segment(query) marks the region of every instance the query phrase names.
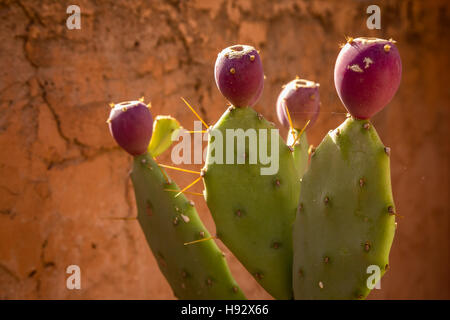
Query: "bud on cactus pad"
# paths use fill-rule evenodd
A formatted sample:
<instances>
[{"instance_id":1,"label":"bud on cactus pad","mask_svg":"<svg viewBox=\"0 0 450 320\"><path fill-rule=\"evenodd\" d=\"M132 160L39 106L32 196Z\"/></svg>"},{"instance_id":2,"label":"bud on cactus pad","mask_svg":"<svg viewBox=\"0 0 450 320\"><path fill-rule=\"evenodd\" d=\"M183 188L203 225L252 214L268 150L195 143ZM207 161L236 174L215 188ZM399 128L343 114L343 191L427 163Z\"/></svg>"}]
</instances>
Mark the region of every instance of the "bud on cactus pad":
<instances>
[{"instance_id":1,"label":"bud on cactus pad","mask_svg":"<svg viewBox=\"0 0 450 320\"><path fill-rule=\"evenodd\" d=\"M110 113L109 119L107 121L111 134L118 144L127 152L134 156L144 154L147 150L153 131L153 118L147 105L140 101L128 101L117 104L115 104Z\"/></svg>"},{"instance_id":2,"label":"bud on cactus pad","mask_svg":"<svg viewBox=\"0 0 450 320\"><path fill-rule=\"evenodd\" d=\"M261 96L263 88L264 76L262 64L260 57L256 49L251 46L245 45L234 45L223 50L219 53L215 65L215 78L217 86L221 93L234 105L238 107L251 106L255 104Z\"/></svg>"},{"instance_id":3,"label":"bud on cactus pad","mask_svg":"<svg viewBox=\"0 0 450 320\"><path fill-rule=\"evenodd\" d=\"M312 126L318 117L320 105L319 88L319 84L312 81L297 78L285 85L278 98L277 103L277 115L280 122L284 127L289 127L289 119L286 110L287 106L293 125L294 129L302 129L309 119L308 129Z\"/></svg>"},{"instance_id":4,"label":"bud on cactus pad","mask_svg":"<svg viewBox=\"0 0 450 320\"><path fill-rule=\"evenodd\" d=\"M341 50L338 56L335 67L334 74L335 87L341 100L351 115L356 118L361 119L368 119L385 107L390 102L397 90L400 84L402 69L401 59L394 40L386 40L374 38L358 38L354 39L350 38L347 43Z\"/></svg>"}]
</instances>

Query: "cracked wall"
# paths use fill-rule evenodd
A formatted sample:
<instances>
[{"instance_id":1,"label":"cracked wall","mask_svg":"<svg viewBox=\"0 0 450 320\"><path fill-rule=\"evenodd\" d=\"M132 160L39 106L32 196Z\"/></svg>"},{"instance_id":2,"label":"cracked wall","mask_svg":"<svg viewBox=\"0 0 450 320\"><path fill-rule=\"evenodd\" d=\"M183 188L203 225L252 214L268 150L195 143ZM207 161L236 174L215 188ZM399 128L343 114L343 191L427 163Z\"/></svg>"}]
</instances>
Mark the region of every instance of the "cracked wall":
<instances>
[{"instance_id":1,"label":"cracked wall","mask_svg":"<svg viewBox=\"0 0 450 320\"><path fill-rule=\"evenodd\" d=\"M137 223L131 220L113 220L109 217L135 217L134 195L128 176L132 160L117 147L109 134L105 121L109 112L108 103L145 97L152 102L154 114L172 114L190 129L195 118L183 105L179 96L184 97L199 110L203 118L211 124L222 114L226 103L215 87L213 72L215 57L222 48L235 43L248 43L260 48L267 78L263 96L255 108L276 123L274 108L281 85L298 75L321 82L322 113L309 136L315 146L327 132L344 120L345 112L337 97L333 82L334 63L345 34L396 38L403 61L403 79L399 91L390 106L372 120L385 143L392 148L392 179L397 208L401 216L391 255L391 269L382 281L382 290L373 292L370 298L449 298L448 227L448 123L449 43L443 40L449 33L449 10L446 1L423 2L419 1L379 2L382 12L382 28L379 32L366 30L365 1L258 1L254 0L138 1L131 3L112 1L75 1L81 8L82 29L69 31L65 26L67 1L0 1L0 299L27 298L143 298L170 299L174 296L158 269ZM269 298L220 242L233 272L249 298ZM67 291L65 267L77 263L82 269L82 290ZM204 200L196 198L195 202L209 230L215 230ZM171 173L180 185L188 185L190 176ZM158 160L170 164L170 153L166 153ZM188 166L198 170L200 166Z\"/></svg>"}]
</instances>

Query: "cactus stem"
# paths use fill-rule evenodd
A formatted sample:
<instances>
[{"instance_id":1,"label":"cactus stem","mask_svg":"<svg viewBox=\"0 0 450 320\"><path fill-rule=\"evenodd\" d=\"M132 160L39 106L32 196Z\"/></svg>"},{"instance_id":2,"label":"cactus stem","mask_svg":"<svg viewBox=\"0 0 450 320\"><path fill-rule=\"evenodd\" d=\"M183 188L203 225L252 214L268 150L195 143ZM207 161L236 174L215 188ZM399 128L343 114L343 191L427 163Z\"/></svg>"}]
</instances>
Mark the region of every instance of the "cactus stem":
<instances>
[{"instance_id":1,"label":"cactus stem","mask_svg":"<svg viewBox=\"0 0 450 320\"><path fill-rule=\"evenodd\" d=\"M184 247L185 246L198 243L205 241L211 240L213 239L217 239L217 236L211 236L209 237L200 239L184 243Z\"/></svg>"},{"instance_id":2,"label":"cactus stem","mask_svg":"<svg viewBox=\"0 0 450 320\"><path fill-rule=\"evenodd\" d=\"M201 176L196 179L190 184L182 190L175 195L175 197L177 197L182 193L184 192L195 184L199 181L200 181L202 177Z\"/></svg>"},{"instance_id":3,"label":"cactus stem","mask_svg":"<svg viewBox=\"0 0 450 320\"><path fill-rule=\"evenodd\" d=\"M206 123L198 114L188 102L182 97L181 98L183 101L189 108L200 121L204 124L206 128L210 128L209 127Z\"/></svg>"}]
</instances>

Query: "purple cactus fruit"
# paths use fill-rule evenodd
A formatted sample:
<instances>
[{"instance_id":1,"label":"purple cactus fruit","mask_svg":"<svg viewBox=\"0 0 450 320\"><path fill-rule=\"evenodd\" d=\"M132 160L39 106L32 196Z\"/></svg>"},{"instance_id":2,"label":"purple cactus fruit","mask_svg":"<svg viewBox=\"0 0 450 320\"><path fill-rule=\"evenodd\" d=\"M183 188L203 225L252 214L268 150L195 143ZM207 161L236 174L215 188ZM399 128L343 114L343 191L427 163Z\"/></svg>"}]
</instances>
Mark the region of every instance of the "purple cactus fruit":
<instances>
[{"instance_id":1,"label":"purple cactus fruit","mask_svg":"<svg viewBox=\"0 0 450 320\"><path fill-rule=\"evenodd\" d=\"M220 91L233 105L239 107L250 106L255 105L262 93L264 84L264 76L262 64L260 57L256 49L251 46L245 45L234 45L223 50L219 53L215 65L215 78L217 86Z\"/></svg>"},{"instance_id":2,"label":"purple cactus fruit","mask_svg":"<svg viewBox=\"0 0 450 320\"><path fill-rule=\"evenodd\" d=\"M115 104L110 113L109 119L107 121L112 136L121 147L130 154L134 156L144 154L147 150L153 131L153 118L147 105L140 101L128 101L117 104Z\"/></svg>"},{"instance_id":3,"label":"purple cactus fruit","mask_svg":"<svg viewBox=\"0 0 450 320\"><path fill-rule=\"evenodd\" d=\"M400 84L402 69L401 59L394 40L386 40L374 38L349 38L347 43L341 50L337 58L334 73L335 86L341 100L350 114L354 117L360 119L368 119L385 107L391 100L395 94Z\"/></svg>"},{"instance_id":4,"label":"purple cactus fruit","mask_svg":"<svg viewBox=\"0 0 450 320\"><path fill-rule=\"evenodd\" d=\"M281 124L287 128L290 126L287 112L286 111L286 106L287 106L292 122L294 129L301 130L306 124L309 119L310 121L307 127L310 128L316 120L319 114L320 107L319 84L309 80L296 78L285 85L279 96L278 96L276 109L278 118Z\"/></svg>"}]
</instances>

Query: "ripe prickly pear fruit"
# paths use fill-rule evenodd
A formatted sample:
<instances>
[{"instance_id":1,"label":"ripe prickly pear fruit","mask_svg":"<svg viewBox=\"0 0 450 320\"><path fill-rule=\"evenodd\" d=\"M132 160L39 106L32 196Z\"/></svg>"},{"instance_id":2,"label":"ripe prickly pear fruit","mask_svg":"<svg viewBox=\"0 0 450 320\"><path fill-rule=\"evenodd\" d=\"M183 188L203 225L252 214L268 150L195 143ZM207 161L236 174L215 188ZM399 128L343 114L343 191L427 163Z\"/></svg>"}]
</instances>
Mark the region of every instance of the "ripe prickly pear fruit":
<instances>
[{"instance_id":1,"label":"ripe prickly pear fruit","mask_svg":"<svg viewBox=\"0 0 450 320\"><path fill-rule=\"evenodd\" d=\"M128 101L113 105L109 118L107 121L112 136L121 147L130 154L134 156L144 154L147 150L153 131L153 118L148 106L140 101Z\"/></svg>"},{"instance_id":2,"label":"ripe prickly pear fruit","mask_svg":"<svg viewBox=\"0 0 450 320\"><path fill-rule=\"evenodd\" d=\"M292 121L293 128L300 130L305 126L308 120L310 121L307 127L310 128L316 120L319 114L320 105L319 84L309 80L301 79L296 78L285 85L277 100L277 115L279 120L282 125L288 128L290 127L289 118L286 109L287 107Z\"/></svg>"},{"instance_id":3,"label":"ripe prickly pear fruit","mask_svg":"<svg viewBox=\"0 0 450 320\"><path fill-rule=\"evenodd\" d=\"M312 155L310 166L302 180L299 205L293 231L294 262L293 267L293 278L294 298L299 299L364 299L376 283L388 268L389 254L395 231L395 206L392 193L389 160L389 149L383 145L374 127L366 120L358 120L350 117L336 129L328 133Z\"/></svg>"},{"instance_id":4,"label":"ripe prickly pear fruit","mask_svg":"<svg viewBox=\"0 0 450 320\"><path fill-rule=\"evenodd\" d=\"M320 107L319 84L309 80L301 79L297 78L291 81L284 86L277 100L277 104L276 109L278 118L281 124L288 128L290 127L289 116L291 119L293 128L289 132L287 140L287 144L293 148L293 155L299 178L303 176L308 164L308 150L309 146L306 133L301 131L308 122L306 129L310 128L318 118Z\"/></svg>"},{"instance_id":5,"label":"ripe prickly pear fruit","mask_svg":"<svg viewBox=\"0 0 450 320\"><path fill-rule=\"evenodd\" d=\"M354 39L350 38L340 52L337 59L334 72L334 79L337 92L341 100L350 114L354 117L360 119L366 119L370 118L385 107L391 100L395 94L400 84L402 69L401 59L394 40L386 40L375 38L358 38Z\"/></svg>"},{"instance_id":6,"label":"ripe prickly pear fruit","mask_svg":"<svg viewBox=\"0 0 450 320\"><path fill-rule=\"evenodd\" d=\"M215 79L217 87L227 100L229 100L234 106L241 107L250 106L255 105L262 93L264 80L264 76L262 64L260 57L257 51L254 47L246 45L235 45L222 50L218 55L215 65Z\"/></svg>"}]
</instances>

